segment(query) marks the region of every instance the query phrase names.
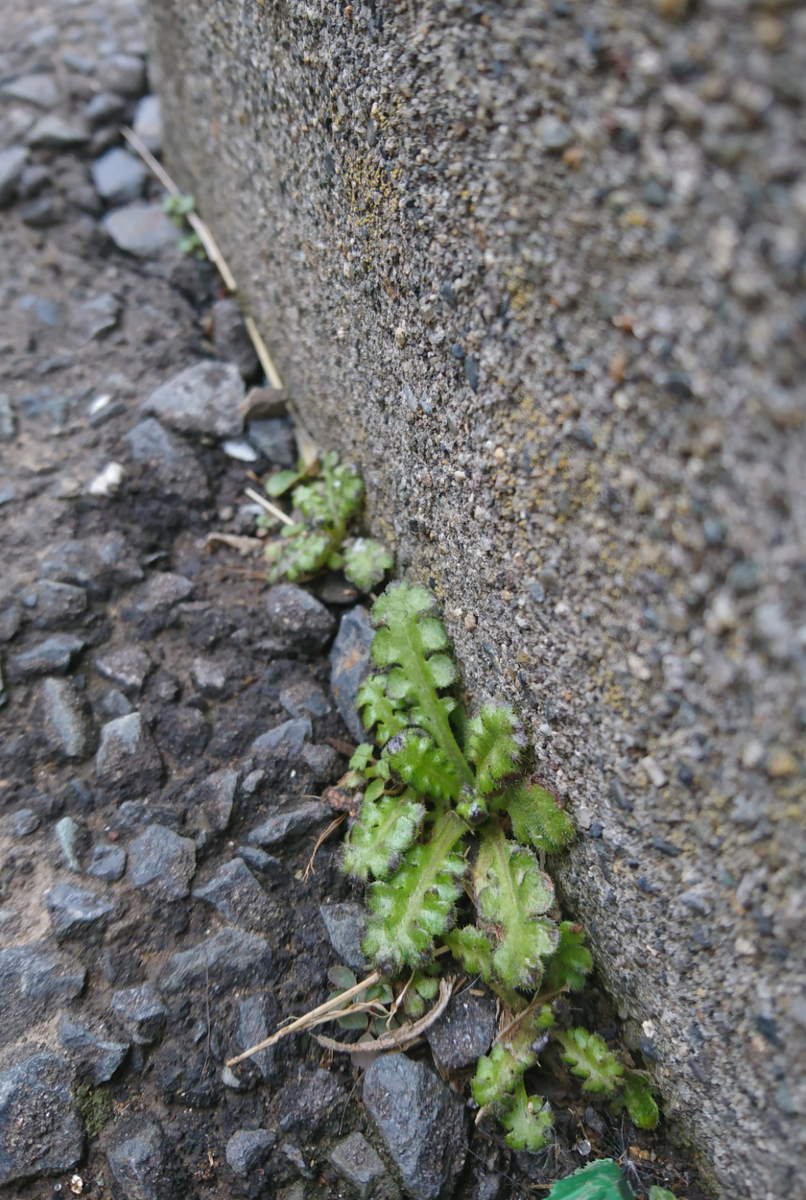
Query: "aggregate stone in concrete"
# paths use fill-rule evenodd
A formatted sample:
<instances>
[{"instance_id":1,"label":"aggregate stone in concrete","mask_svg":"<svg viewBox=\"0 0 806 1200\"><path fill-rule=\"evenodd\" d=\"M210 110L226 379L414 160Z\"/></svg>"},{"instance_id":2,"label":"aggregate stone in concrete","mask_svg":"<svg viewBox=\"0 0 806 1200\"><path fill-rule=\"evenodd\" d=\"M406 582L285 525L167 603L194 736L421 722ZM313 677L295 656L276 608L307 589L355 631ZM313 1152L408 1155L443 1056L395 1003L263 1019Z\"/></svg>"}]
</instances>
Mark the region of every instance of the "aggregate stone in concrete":
<instances>
[{"instance_id":1,"label":"aggregate stone in concrete","mask_svg":"<svg viewBox=\"0 0 806 1200\"><path fill-rule=\"evenodd\" d=\"M3 1021L0 1027L0 1043L4 1044L16 1037L31 1025L50 1016L64 1003L75 999L82 993L87 971L71 955L44 942L32 942L0 950L0 985L3 997Z\"/></svg>"},{"instance_id":2,"label":"aggregate stone in concrete","mask_svg":"<svg viewBox=\"0 0 806 1200\"><path fill-rule=\"evenodd\" d=\"M12 1184L32 1176L55 1174L67 1171L78 1162L84 1150L84 1129L73 1090L74 1074L66 1059L47 1051L32 1055L0 1075L0 1186Z\"/></svg>"},{"instance_id":3,"label":"aggregate stone in concrete","mask_svg":"<svg viewBox=\"0 0 806 1200\"><path fill-rule=\"evenodd\" d=\"M208 978L215 983L225 983L232 986L257 986L268 982L273 959L271 947L265 939L240 930L227 928L196 946L172 954L159 980L160 990L169 994L204 985Z\"/></svg>"},{"instance_id":4,"label":"aggregate stone in concrete","mask_svg":"<svg viewBox=\"0 0 806 1200\"><path fill-rule=\"evenodd\" d=\"M153 666L151 659L145 650L137 646L127 645L114 649L104 651L95 657L94 662L95 668L101 676L118 685L125 693L137 695L141 691L146 678Z\"/></svg>"},{"instance_id":5,"label":"aggregate stone in concrete","mask_svg":"<svg viewBox=\"0 0 806 1200\"><path fill-rule=\"evenodd\" d=\"M184 576L170 572L154 572L143 584L132 592L128 602L121 610L122 619L132 627L134 633L140 638L145 639L162 629L174 619L174 611L177 604L188 599L194 589L193 583Z\"/></svg>"},{"instance_id":6,"label":"aggregate stone in concrete","mask_svg":"<svg viewBox=\"0 0 806 1200\"><path fill-rule=\"evenodd\" d=\"M495 997L489 992L482 996L473 996L468 989L453 998L445 1012L425 1033L433 1054L447 1070L458 1070L476 1063L481 1056L485 1055L498 1031Z\"/></svg>"},{"instance_id":7,"label":"aggregate stone in concrete","mask_svg":"<svg viewBox=\"0 0 806 1200\"><path fill-rule=\"evenodd\" d=\"M191 664L191 679L201 695L214 698L222 695L226 689L228 680L228 674L224 664L198 657Z\"/></svg>"},{"instance_id":8,"label":"aggregate stone in concrete","mask_svg":"<svg viewBox=\"0 0 806 1200\"><path fill-rule=\"evenodd\" d=\"M61 883L48 890L44 896L45 905L50 915L52 929L57 938L66 938L77 937L89 930L103 929L116 910L116 904L87 890L71 884Z\"/></svg>"},{"instance_id":9,"label":"aggregate stone in concrete","mask_svg":"<svg viewBox=\"0 0 806 1200\"><path fill-rule=\"evenodd\" d=\"M17 838L27 837L38 828L41 822L39 817L32 809L24 808L7 815L0 820L0 830L5 835Z\"/></svg>"},{"instance_id":10,"label":"aggregate stone in concrete","mask_svg":"<svg viewBox=\"0 0 806 1200\"><path fill-rule=\"evenodd\" d=\"M250 845L261 847L272 847L280 845L287 839L299 836L320 823L332 818L332 809L326 804L315 801L309 801L292 810L280 813L268 819L259 826L248 833L247 840Z\"/></svg>"},{"instance_id":11,"label":"aggregate stone in concrete","mask_svg":"<svg viewBox=\"0 0 806 1200\"><path fill-rule=\"evenodd\" d=\"M246 1178L265 1162L275 1143L275 1137L267 1131L259 1129L255 1130L239 1130L232 1135L227 1143L225 1154L227 1163L237 1175Z\"/></svg>"},{"instance_id":12,"label":"aggregate stone in concrete","mask_svg":"<svg viewBox=\"0 0 806 1200\"><path fill-rule=\"evenodd\" d=\"M258 994L239 999L237 1010L237 1023L235 1033L235 1043L238 1051L243 1052L267 1039L273 1031L270 1027L268 999L265 995ZM276 1046L271 1046L253 1055L250 1061L258 1070L264 1080L270 1080L273 1076L275 1068Z\"/></svg>"},{"instance_id":13,"label":"aggregate stone in concrete","mask_svg":"<svg viewBox=\"0 0 806 1200\"><path fill-rule=\"evenodd\" d=\"M342 903L320 905L319 912L328 934L333 949L340 962L357 971L363 970L367 964L361 946L365 933L367 911L363 905L356 902L349 901Z\"/></svg>"},{"instance_id":14,"label":"aggregate stone in concrete","mask_svg":"<svg viewBox=\"0 0 806 1200\"><path fill-rule=\"evenodd\" d=\"M11 657L9 661L9 674L11 678L23 680L47 674L65 674L85 646L84 640L71 634L53 634L23 653Z\"/></svg>"},{"instance_id":15,"label":"aggregate stone in concrete","mask_svg":"<svg viewBox=\"0 0 806 1200\"><path fill-rule=\"evenodd\" d=\"M22 75L0 87L0 96L5 99L18 100L33 104L40 108L51 109L57 106L62 98L54 76L46 73Z\"/></svg>"},{"instance_id":16,"label":"aggregate stone in concrete","mask_svg":"<svg viewBox=\"0 0 806 1200\"><path fill-rule=\"evenodd\" d=\"M101 844L94 847L92 858L86 869L88 874L105 882L116 882L121 879L124 873L127 859L126 851L120 846L106 844Z\"/></svg>"},{"instance_id":17,"label":"aggregate stone in concrete","mask_svg":"<svg viewBox=\"0 0 806 1200\"><path fill-rule=\"evenodd\" d=\"M167 494L177 494L188 502L202 502L209 499L209 485L201 465L191 450L179 439L165 430L155 418L146 418L135 425L125 436L134 463L147 465Z\"/></svg>"},{"instance_id":18,"label":"aggregate stone in concrete","mask_svg":"<svg viewBox=\"0 0 806 1200\"><path fill-rule=\"evenodd\" d=\"M249 442L258 449L268 461L274 465L288 468L296 466L298 454L292 423L287 417L251 420L248 427Z\"/></svg>"},{"instance_id":19,"label":"aggregate stone in concrete","mask_svg":"<svg viewBox=\"0 0 806 1200\"><path fill-rule=\"evenodd\" d=\"M235 858L221 867L207 883L193 888L193 896L210 904L227 920L245 929L261 932L267 931L271 921L271 910L264 892L242 858Z\"/></svg>"},{"instance_id":20,"label":"aggregate stone in concrete","mask_svg":"<svg viewBox=\"0 0 806 1200\"><path fill-rule=\"evenodd\" d=\"M56 114L51 114L40 118L26 136L26 142L30 147L38 149L67 150L87 143L90 139L90 131L88 125L79 117L66 118Z\"/></svg>"},{"instance_id":21,"label":"aggregate stone in concrete","mask_svg":"<svg viewBox=\"0 0 806 1200\"><path fill-rule=\"evenodd\" d=\"M279 584L269 589L265 599L268 628L289 647L302 653L313 654L323 650L334 633L336 626L336 620L325 607L307 591L294 584Z\"/></svg>"},{"instance_id":22,"label":"aggregate stone in concrete","mask_svg":"<svg viewBox=\"0 0 806 1200\"><path fill-rule=\"evenodd\" d=\"M12 146L0 152L0 206L4 206L12 201L16 194L19 181L27 162L28 152L25 147L17 146Z\"/></svg>"},{"instance_id":23,"label":"aggregate stone in concrete","mask_svg":"<svg viewBox=\"0 0 806 1200\"><path fill-rule=\"evenodd\" d=\"M115 1124L106 1151L107 1162L112 1176L112 1190L116 1200L174 1200L185 1191L186 1186L174 1152L158 1123L150 1117L127 1117Z\"/></svg>"},{"instance_id":24,"label":"aggregate stone in concrete","mask_svg":"<svg viewBox=\"0 0 806 1200\"><path fill-rule=\"evenodd\" d=\"M58 678L46 678L40 686L38 701L42 724L42 732L46 742L53 751L67 758L81 760L93 750L94 738L86 697L78 691L70 680Z\"/></svg>"},{"instance_id":25,"label":"aggregate stone in concrete","mask_svg":"<svg viewBox=\"0 0 806 1200\"><path fill-rule=\"evenodd\" d=\"M70 1020L63 1015L59 1028L59 1042L64 1049L72 1052L84 1063L88 1065L92 1082L98 1084L109 1082L128 1056L131 1044L124 1042L113 1042Z\"/></svg>"},{"instance_id":26,"label":"aggregate stone in concrete","mask_svg":"<svg viewBox=\"0 0 806 1200\"><path fill-rule=\"evenodd\" d=\"M84 345L115 328L123 309L121 299L107 292L75 306L69 313L69 325L79 345Z\"/></svg>"},{"instance_id":27,"label":"aggregate stone in concrete","mask_svg":"<svg viewBox=\"0 0 806 1200\"><path fill-rule=\"evenodd\" d=\"M49 580L41 580L24 590L20 597L27 618L37 629L48 629L79 616L87 610L87 595L84 589L73 585Z\"/></svg>"},{"instance_id":28,"label":"aggregate stone in concrete","mask_svg":"<svg viewBox=\"0 0 806 1200\"><path fill-rule=\"evenodd\" d=\"M128 586L143 579L143 572L132 555L123 537L119 534L112 534L103 538L63 541L50 546L43 554L38 571L38 579L50 579L83 587L91 597L105 597L112 586Z\"/></svg>"},{"instance_id":29,"label":"aggregate stone in concrete","mask_svg":"<svg viewBox=\"0 0 806 1200\"><path fill-rule=\"evenodd\" d=\"M97 780L105 789L122 797L127 791L141 795L159 784L162 774L162 765L154 743L138 712L133 712L109 722L100 730L100 743L95 760L95 772Z\"/></svg>"},{"instance_id":30,"label":"aggregate stone in concrete","mask_svg":"<svg viewBox=\"0 0 806 1200\"><path fill-rule=\"evenodd\" d=\"M362 1134L356 1131L339 1143L331 1153L330 1158L331 1163L348 1184L355 1188L360 1197L368 1197L373 1187L380 1186L387 1171L380 1157Z\"/></svg>"},{"instance_id":31,"label":"aggregate stone in concrete","mask_svg":"<svg viewBox=\"0 0 806 1200\"><path fill-rule=\"evenodd\" d=\"M161 151L163 138L163 129L159 96L149 95L144 97L138 102L132 127L133 131L153 154L157 154Z\"/></svg>"},{"instance_id":32,"label":"aggregate stone in concrete","mask_svg":"<svg viewBox=\"0 0 806 1200\"><path fill-rule=\"evenodd\" d=\"M199 810L210 829L216 832L223 832L228 826L232 813L239 776L237 771L224 768L209 775L187 795L188 808Z\"/></svg>"},{"instance_id":33,"label":"aggregate stone in concrete","mask_svg":"<svg viewBox=\"0 0 806 1200\"><path fill-rule=\"evenodd\" d=\"M339 629L330 652L331 673L330 684L341 716L357 743L361 743L367 735L356 707L357 692L372 667L370 651L374 632L367 610L357 605L343 614L339 624Z\"/></svg>"},{"instance_id":34,"label":"aggregate stone in concrete","mask_svg":"<svg viewBox=\"0 0 806 1200\"><path fill-rule=\"evenodd\" d=\"M147 887L149 896L159 900L178 900L188 895L196 864L196 854L194 842L189 838L181 837L166 827L156 824L147 826L143 833L131 843L128 853L128 879L135 888Z\"/></svg>"},{"instance_id":35,"label":"aggregate stone in concrete","mask_svg":"<svg viewBox=\"0 0 806 1200\"><path fill-rule=\"evenodd\" d=\"M159 204L137 201L109 212L102 218L102 225L118 248L136 257L145 258L157 258L165 251L176 246L178 239L178 232Z\"/></svg>"},{"instance_id":36,"label":"aggregate stone in concrete","mask_svg":"<svg viewBox=\"0 0 806 1200\"><path fill-rule=\"evenodd\" d=\"M113 147L94 161L92 168L92 178L98 192L109 204L125 204L136 200L141 196L147 173L142 160L120 147Z\"/></svg>"},{"instance_id":37,"label":"aggregate stone in concrete","mask_svg":"<svg viewBox=\"0 0 806 1200\"><path fill-rule=\"evenodd\" d=\"M136 987L123 989L113 992L111 1000L111 1009L129 1036L137 1045L150 1045L161 1038L169 1013L152 986L144 984Z\"/></svg>"},{"instance_id":38,"label":"aggregate stone in concrete","mask_svg":"<svg viewBox=\"0 0 806 1200\"><path fill-rule=\"evenodd\" d=\"M139 96L145 88L146 74L145 61L138 55L115 53L102 59L98 66L97 77L103 86L110 91L126 96Z\"/></svg>"},{"instance_id":39,"label":"aggregate stone in concrete","mask_svg":"<svg viewBox=\"0 0 806 1200\"><path fill-rule=\"evenodd\" d=\"M250 752L257 761L273 758L281 761L296 756L312 735L312 727L309 719L305 717L286 721L256 738L250 746Z\"/></svg>"},{"instance_id":40,"label":"aggregate stone in concrete","mask_svg":"<svg viewBox=\"0 0 806 1200\"><path fill-rule=\"evenodd\" d=\"M213 306L211 312L213 327L212 334L215 347L219 357L236 365L244 379L248 380L257 373L260 364L240 309L234 301L228 298L217 301Z\"/></svg>"},{"instance_id":41,"label":"aggregate stone in concrete","mask_svg":"<svg viewBox=\"0 0 806 1200\"><path fill-rule=\"evenodd\" d=\"M243 419L238 409L244 395L244 386L237 366L230 363L202 362L183 370L156 389L140 407L140 414L156 417L173 429L183 433L227 438L237 436L243 428Z\"/></svg>"},{"instance_id":42,"label":"aggregate stone in concrete","mask_svg":"<svg viewBox=\"0 0 806 1200\"><path fill-rule=\"evenodd\" d=\"M324 691L311 680L300 680L280 690L279 697L280 702L291 718L314 718L326 716L332 710Z\"/></svg>"},{"instance_id":43,"label":"aggregate stone in concrete","mask_svg":"<svg viewBox=\"0 0 806 1200\"><path fill-rule=\"evenodd\" d=\"M363 1097L365 1107L375 1122L398 1169L404 1186L414 1200L435 1200L449 1194L466 1158L465 1110L464 1101L423 1062L415 1062L402 1055L381 1055L373 1062L364 1076Z\"/></svg>"},{"instance_id":44,"label":"aggregate stone in concrete","mask_svg":"<svg viewBox=\"0 0 806 1200\"><path fill-rule=\"evenodd\" d=\"M93 96L84 109L84 115L94 127L118 120L123 117L126 107L126 99L114 92L108 91L102 91Z\"/></svg>"}]
</instances>

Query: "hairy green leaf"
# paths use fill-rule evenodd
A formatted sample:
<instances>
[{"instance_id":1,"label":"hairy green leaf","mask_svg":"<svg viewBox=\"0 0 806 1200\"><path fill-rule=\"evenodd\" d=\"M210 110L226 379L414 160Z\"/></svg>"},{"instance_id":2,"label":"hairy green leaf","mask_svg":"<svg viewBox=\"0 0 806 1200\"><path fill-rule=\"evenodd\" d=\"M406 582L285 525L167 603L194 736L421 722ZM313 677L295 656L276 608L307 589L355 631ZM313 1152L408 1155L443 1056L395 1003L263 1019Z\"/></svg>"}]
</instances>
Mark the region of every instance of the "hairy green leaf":
<instances>
[{"instance_id":1,"label":"hairy green leaf","mask_svg":"<svg viewBox=\"0 0 806 1200\"><path fill-rule=\"evenodd\" d=\"M367 592L381 582L387 570L392 568L394 561L377 541L367 538L357 538L350 544L346 545L344 555L344 570L346 577L354 583L362 591Z\"/></svg>"},{"instance_id":2,"label":"hairy green leaf","mask_svg":"<svg viewBox=\"0 0 806 1200\"><path fill-rule=\"evenodd\" d=\"M475 1101L481 1106L498 1106L506 1103L526 1069L534 1064L537 1056L533 1045L542 1034L546 1021L546 1014L542 1011L527 1013L507 1038L495 1043L489 1055L481 1057L478 1062L476 1076L471 1085ZM554 1020L548 1009L548 1019Z\"/></svg>"},{"instance_id":3,"label":"hairy green leaf","mask_svg":"<svg viewBox=\"0 0 806 1200\"><path fill-rule=\"evenodd\" d=\"M264 484L264 488L267 494L274 498L278 498L301 481L305 476L304 472L292 470L283 470L274 473L268 478Z\"/></svg>"},{"instance_id":4,"label":"hairy green leaf","mask_svg":"<svg viewBox=\"0 0 806 1200\"><path fill-rule=\"evenodd\" d=\"M544 1148L550 1143L553 1118L550 1107L538 1096L527 1097L522 1078L516 1085L512 1095L512 1102L508 1110L500 1115L500 1122L507 1131L506 1142L513 1150L525 1150L536 1152Z\"/></svg>"},{"instance_id":5,"label":"hairy green leaf","mask_svg":"<svg viewBox=\"0 0 806 1200\"><path fill-rule=\"evenodd\" d=\"M476 789L486 794L494 792L502 779L516 770L526 741L524 730L511 708L485 705L478 716L469 722L466 753L469 761L476 767Z\"/></svg>"},{"instance_id":6,"label":"hairy green leaf","mask_svg":"<svg viewBox=\"0 0 806 1200\"><path fill-rule=\"evenodd\" d=\"M383 746L395 735L405 728L408 722L400 701L390 700L386 693L386 676L376 675L367 679L358 691L357 708L361 712L365 727L370 731L376 726L376 741Z\"/></svg>"},{"instance_id":7,"label":"hairy green leaf","mask_svg":"<svg viewBox=\"0 0 806 1200\"><path fill-rule=\"evenodd\" d=\"M442 753L431 738L408 729L387 744L388 760L403 781L409 785L419 794L432 796L437 798L448 797L455 799L459 793L459 781L452 764Z\"/></svg>"},{"instance_id":8,"label":"hairy green leaf","mask_svg":"<svg viewBox=\"0 0 806 1200\"><path fill-rule=\"evenodd\" d=\"M560 942L555 952L546 964L543 980L543 991L554 993L567 985L572 992L584 987L586 975L592 970L593 964L590 952L584 945L584 935L581 926L566 921L559 924Z\"/></svg>"},{"instance_id":9,"label":"hairy green leaf","mask_svg":"<svg viewBox=\"0 0 806 1200\"><path fill-rule=\"evenodd\" d=\"M641 1075L628 1071L625 1076L625 1085L619 1101L627 1110L633 1123L639 1128L652 1130L656 1128L659 1118L659 1111L658 1106L652 1094L650 1085Z\"/></svg>"},{"instance_id":10,"label":"hairy green leaf","mask_svg":"<svg viewBox=\"0 0 806 1200\"><path fill-rule=\"evenodd\" d=\"M371 743L361 743L354 752L349 762L349 767L354 770L364 770L372 761L374 757L374 748Z\"/></svg>"},{"instance_id":11,"label":"hairy green leaf","mask_svg":"<svg viewBox=\"0 0 806 1200\"><path fill-rule=\"evenodd\" d=\"M411 716L421 728L432 737L452 765L462 785L473 787L474 777L457 743L449 720L452 704L448 705L437 696L437 691L449 685L455 677L453 662L441 652L449 644L444 628L436 618L429 615L433 602L429 592L404 582L387 589L373 606L373 619L384 624L376 632L372 646L372 655L378 665L391 668L387 682L388 697L404 702L416 711Z\"/></svg>"},{"instance_id":12,"label":"hairy green leaf","mask_svg":"<svg viewBox=\"0 0 806 1200\"><path fill-rule=\"evenodd\" d=\"M448 812L434 830L431 840L425 845L417 846L407 854L403 863L387 883L377 882L370 888L369 903L371 914L363 947L366 955L373 959L384 974L394 975L405 966L421 967L433 959L434 938L447 932L453 921L453 907L461 891L461 883L467 865L461 855L452 852L452 848L465 831L454 812Z\"/></svg>"},{"instance_id":13,"label":"hairy green leaf","mask_svg":"<svg viewBox=\"0 0 806 1200\"><path fill-rule=\"evenodd\" d=\"M365 795L359 820L352 828L345 844L344 858L345 871L365 884L371 875L381 880L397 868L401 857L415 841L424 815L424 806L415 799L413 793L408 791L397 797L382 797L372 800Z\"/></svg>"},{"instance_id":14,"label":"hairy green leaf","mask_svg":"<svg viewBox=\"0 0 806 1200\"><path fill-rule=\"evenodd\" d=\"M572 1073L585 1080L582 1090L595 1093L613 1093L617 1082L624 1071L624 1067L608 1049L602 1038L580 1027L565 1031L555 1031L554 1035L563 1047L562 1059L571 1066Z\"/></svg>"},{"instance_id":15,"label":"hairy green leaf","mask_svg":"<svg viewBox=\"0 0 806 1200\"><path fill-rule=\"evenodd\" d=\"M556 796L547 789L537 785L528 787L520 785L506 789L497 802L503 808L508 812L512 821L513 833L519 842L532 845L548 853L555 853L570 843L575 835L573 824Z\"/></svg>"},{"instance_id":16,"label":"hairy green leaf","mask_svg":"<svg viewBox=\"0 0 806 1200\"><path fill-rule=\"evenodd\" d=\"M542 978L543 959L554 953L558 940L556 929L544 916L554 903L554 891L552 881L540 869L534 855L529 851L506 839L498 821L491 821L482 828L482 839L473 874L473 881L479 917L495 946L492 959L494 972L507 988L535 989Z\"/></svg>"}]
</instances>

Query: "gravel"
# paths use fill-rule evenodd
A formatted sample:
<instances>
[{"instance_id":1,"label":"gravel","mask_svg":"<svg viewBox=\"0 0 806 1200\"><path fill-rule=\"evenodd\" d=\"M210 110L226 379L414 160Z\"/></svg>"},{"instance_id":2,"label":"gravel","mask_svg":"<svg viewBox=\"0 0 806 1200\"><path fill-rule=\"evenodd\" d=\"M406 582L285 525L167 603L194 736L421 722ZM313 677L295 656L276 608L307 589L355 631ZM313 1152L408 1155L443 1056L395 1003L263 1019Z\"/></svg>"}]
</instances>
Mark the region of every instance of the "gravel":
<instances>
[{"instance_id":1,"label":"gravel","mask_svg":"<svg viewBox=\"0 0 806 1200\"><path fill-rule=\"evenodd\" d=\"M154 416L170 427L182 433L226 438L238 436L243 427L243 419L238 409L244 395L244 387L238 368L232 364L201 362L180 372L156 389L140 407L140 413L145 416Z\"/></svg>"},{"instance_id":2,"label":"gravel","mask_svg":"<svg viewBox=\"0 0 806 1200\"><path fill-rule=\"evenodd\" d=\"M34 1054L0 1075L0 1185L8 1185L38 1174L57 1174L68 1170L78 1162L84 1150L83 1125L72 1089L74 1076L66 1059L47 1051Z\"/></svg>"},{"instance_id":3,"label":"gravel","mask_svg":"<svg viewBox=\"0 0 806 1200\"><path fill-rule=\"evenodd\" d=\"M196 869L196 855L194 843L190 838L180 837L170 829L158 824L148 826L142 834L131 843L128 852L128 879L135 888L147 887L149 896L158 901L181 899L189 894L191 881Z\"/></svg>"}]
</instances>

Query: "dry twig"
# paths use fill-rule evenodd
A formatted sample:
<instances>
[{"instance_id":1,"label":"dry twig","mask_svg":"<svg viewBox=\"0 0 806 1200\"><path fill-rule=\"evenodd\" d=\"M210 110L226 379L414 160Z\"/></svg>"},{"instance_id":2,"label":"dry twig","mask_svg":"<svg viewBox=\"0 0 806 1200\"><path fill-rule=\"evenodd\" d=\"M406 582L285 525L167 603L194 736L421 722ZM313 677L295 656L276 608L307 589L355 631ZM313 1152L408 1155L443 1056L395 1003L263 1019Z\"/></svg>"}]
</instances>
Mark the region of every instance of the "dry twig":
<instances>
[{"instance_id":1,"label":"dry twig","mask_svg":"<svg viewBox=\"0 0 806 1200\"><path fill-rule=\"evenodd\" d=\"M319 848L327 838L337 827L343 823L347 814L343 813L342 815L332 821L324 832L319 837L314 847L308 862L303 878L303 882L307 882L310 874L315 874L314 861Z\"/></svg>"},{"instance_id":2,"label":"dry twig","mask_svg":"<svg viewBox=\"0 0 806 1200\"><path fill-rule=\"evenodd\" d=\"M293 520L279 508L250 488L246 488L244 493L261 506L278 520L287 525L294 524Z\"/></svg>"},{"instance_id":3,"label":"dry twig","mask_svg":"<svg viewBox=\"0 0 806 1200\"><path fill-rule=\"evenodd\" d=\"M321 1046L334 1052L351 1053L372 1051L403 1050L415 1040L441 1016L451 999L453 984L453 979L441 979L439 990L439 997L435 1005L426 1015L415 1022L406 1024L384 1035L370 1043L346 1043L338 1042L321 1035L314 1035Z\"/></svg>"}]
</instances>

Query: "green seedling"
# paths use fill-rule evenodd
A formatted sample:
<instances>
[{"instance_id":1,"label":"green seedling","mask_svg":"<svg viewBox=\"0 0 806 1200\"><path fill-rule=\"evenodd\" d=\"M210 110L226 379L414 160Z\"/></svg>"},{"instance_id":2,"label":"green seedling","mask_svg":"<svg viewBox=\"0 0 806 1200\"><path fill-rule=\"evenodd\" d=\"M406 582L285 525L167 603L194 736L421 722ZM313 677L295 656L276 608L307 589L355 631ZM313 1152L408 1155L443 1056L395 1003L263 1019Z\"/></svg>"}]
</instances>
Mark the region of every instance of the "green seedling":
<instances>
[{"instance_id":1,"label":"green seedling","mask_svg":"<svg viewBox=\"0 0 806 1200\"><path fill-rule=\"evenodd\" d=\"M345 842L344 869L366 888L370 914L363 950L394 989L405 978L406 1011L417 1016L437 992L438 953L447 947L471 978L481 978L504 1001L504 1026L489 1054L479 1060L472 1088L476 1105L500 1121L512 1149L537 1151L551 1141L551 1111L540 1096L529 1094L524 1075L552 1039L584 1090L616 1099L642 1128L654 1127L659 1113L646 1083L638 1073L628 1072L601 1038L581 1028L561 1028L550 1002L558 993L580 989L593 964L579 925L554 920L554 887L543 867L544 855L560 853L574 837L574 826L559 797L531 776L526 728L512 707L487 705L468 722L449 691L456 675L446 633L427 590L404 583L390 586L372 608L376 628L371 655L380 671L367 678L359 692L357 705L371 738L357 748L341 786L353 789L360 810ZM326 563L360 496L360 481L331 456L314 497L311 485L296 485L293 502L307 516L317 512L324 525L321 535L304 526L306 538L322 537L327 543L316 559ZM275 566L299 571L298 532L290 534L288 554L273 550ZM331 499L335 478L341 480L336 510Z\"/></svg>"},{"instance_id":2,"label":"green seedling","mask_svg":"<svg viewBox=\"0 0 806 1200\"><path fill-rule=\"evenodd\" d=\"M373 539L350 536L350 528L355 522L364 490L361 478L352 466L340 463L334 451L324 456L319 476L312 480L302 471L281 471L270 477L265 486L268 494L275 499L288 493L298 519L285 526L280 537L270 542L266 548L270 582L291 581L316 574L324 569L343 570L346 577L362 591L368 592L381 582L393 563L391 556ZM268 528L274 523L269 515L256 518L258 527Z\"/></svg>"},{"instance_id":3,"label":"green seedling","mask_svg":"<svg viewBox=\"0 0 806 1200\"><path fill-rule=\"evenodd\" d=\"M163 201L162 208L179 230L184 230L187 226L186 217L195 211L195 197L189 194L169 194ZM178 244L178 249L183 253L201 259L206 258L206 252L202 241L195 229L189 231L181 239Z\"/></svg>"}]
</instances>

